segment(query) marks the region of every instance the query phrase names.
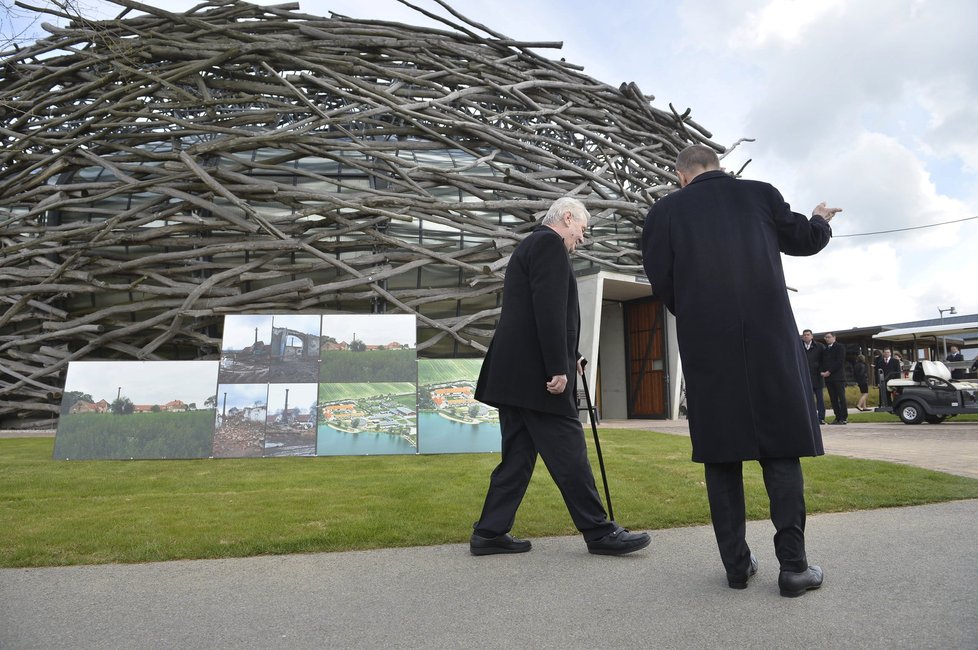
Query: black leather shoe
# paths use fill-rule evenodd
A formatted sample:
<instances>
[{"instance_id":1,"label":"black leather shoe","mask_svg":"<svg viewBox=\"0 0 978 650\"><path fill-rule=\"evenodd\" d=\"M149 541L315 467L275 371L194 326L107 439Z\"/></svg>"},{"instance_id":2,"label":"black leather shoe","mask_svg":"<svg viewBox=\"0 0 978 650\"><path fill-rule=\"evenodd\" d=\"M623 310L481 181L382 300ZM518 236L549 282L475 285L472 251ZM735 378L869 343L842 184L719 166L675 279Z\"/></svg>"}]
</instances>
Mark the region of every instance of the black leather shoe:
<instances>
[{"instance_id":1,"label":"black leather shoe","mask_svg":"<svg viewBox=\"0 0 978 650\"><path fill-rule=\"evenodd\" d=\"M615 530L596 540L586 542L589 552L593 554L608 555L621 555L633 552L649 546L652 538L646 533L633 533L621 527L616 525Z\"/></svg>"},{"instance_id":2,"label":"black leather shoe","mask_svg":"<svg viewBox=\"0 0 978 650\"><path fill-rule=\"evenodd\" d=\"M757 573L758 567L758 562L756 556L752 553L750 553L748 572L746 574L727 573L727 578L729 587L735 589L745 589L751 577L752 577Z\"/></svg>"},{"instance_id":3,"label":"black leather shoe","mask_svg":"<svg viewBox=\"0 0 978 650\"><path fill-rule=\"evenodd\" d=\"M819 566L810 566L807 570L800 572L781 571L778 582L781 596L790 597L797 597L802 595L809 590L817 589L822 585L823 579L823 572Z\"/></svg>"},{"instance_id":4,"label":"black leather shoe","mask_svg":"<svg viewBox=\"0 0 978 650\"><path fill-rule=\"evenodd\" d=\"M508 553L521 553L530 551L532 546L530 541L518 539L507 533L489 538L478 535L473 533L470 539L470 552L474 555L480 556L484 555Z\"/></svg>"},{"instance_id":5,"label":"black leather shoe","mask_svg":"<svg viewBox=\"0 0 978 650\"><path fill-rule=\"evenodd\" d=\"M819 421L820 426L821 425L825 425L826 423L827 422L823 419Z\"/></svg>"}]
</instances>

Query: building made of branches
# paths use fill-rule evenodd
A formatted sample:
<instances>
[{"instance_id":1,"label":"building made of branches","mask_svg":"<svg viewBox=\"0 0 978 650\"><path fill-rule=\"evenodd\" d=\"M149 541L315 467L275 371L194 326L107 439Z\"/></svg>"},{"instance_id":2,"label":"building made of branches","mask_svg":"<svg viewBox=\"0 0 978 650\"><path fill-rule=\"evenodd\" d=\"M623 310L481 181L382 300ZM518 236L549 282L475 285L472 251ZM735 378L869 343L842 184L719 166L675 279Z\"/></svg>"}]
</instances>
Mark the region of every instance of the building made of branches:
<instances>
[{"instance_id":1,"label":"building made of branches","mask_svg":"<svg viewBox=\"0 0 978 650\"><path fill-rule=\"evenodd\" d=\"M442 3L442 28L304 14L296 3L261 7L237 1L212 2L180 15L126 0L113 0L123 13L111 21L73 20L63 28L46 25L49 37L1 55L0 90L0 427L45 426L55 421L68 362L95 359L217 359L224 315L246 313L414 313L421 357L478 356L484 351L499 313L502 276L513 248L559 195L576 195L592 213L587 242L572 258L581 282L589 349L596 357L600 338L615 330L610 347L625 345L629 304L646 302L651 291L642 279L638 236L649 204L675 187L674 158L683 147L712 137L685 113L659 109L633 83L613 87L586 76L581 67L537 53L560 43L516 41L470 21ZM639 363L626 357L647 353L647 372L655 368L654 351L622 349L624 361L600 377L607 388L619 384L627 394ZM632 324L665 332L665 315L656 307Z\"/></svg>"}]
</instances>

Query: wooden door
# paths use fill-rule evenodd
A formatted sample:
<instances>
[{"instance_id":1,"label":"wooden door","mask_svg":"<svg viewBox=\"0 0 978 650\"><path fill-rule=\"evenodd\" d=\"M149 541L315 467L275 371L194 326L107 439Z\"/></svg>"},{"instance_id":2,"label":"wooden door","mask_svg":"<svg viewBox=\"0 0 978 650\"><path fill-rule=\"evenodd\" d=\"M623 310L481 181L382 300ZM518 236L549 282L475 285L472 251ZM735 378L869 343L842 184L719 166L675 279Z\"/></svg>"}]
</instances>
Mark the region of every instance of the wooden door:
<instances>
[{"instance_id":1,"label":"wooden door","mask_svg":"<svg viewBox=\"0 0 978 650\"><path fill-rule=\"evenodd\" d=\"M628 418L668 418L666 350L665 341L665 308L659 300L652 297L624 303L626 348L627 404Z\"/></svg>"}]
</instances>

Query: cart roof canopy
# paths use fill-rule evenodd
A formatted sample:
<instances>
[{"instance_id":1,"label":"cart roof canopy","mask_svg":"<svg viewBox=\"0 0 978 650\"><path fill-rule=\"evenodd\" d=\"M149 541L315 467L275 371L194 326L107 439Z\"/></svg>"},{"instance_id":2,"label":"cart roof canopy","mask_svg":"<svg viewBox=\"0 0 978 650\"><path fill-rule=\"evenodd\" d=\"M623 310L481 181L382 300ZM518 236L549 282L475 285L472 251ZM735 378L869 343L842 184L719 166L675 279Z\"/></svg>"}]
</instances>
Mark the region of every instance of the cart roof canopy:
<instances>
[{"instance_id":1,"label":"cart roof canopy","mask_svg":"<svg viewBox=\"0 0 978 650\"><path fill-rule=\"evenodd\" d=\"M944 337L951 339L956 338L960 341L978 336L978 321L970 322L886 330L873 335L873 339L881 339L889 341L915 341L923 338Z\"/></svg>"}]
</instances>

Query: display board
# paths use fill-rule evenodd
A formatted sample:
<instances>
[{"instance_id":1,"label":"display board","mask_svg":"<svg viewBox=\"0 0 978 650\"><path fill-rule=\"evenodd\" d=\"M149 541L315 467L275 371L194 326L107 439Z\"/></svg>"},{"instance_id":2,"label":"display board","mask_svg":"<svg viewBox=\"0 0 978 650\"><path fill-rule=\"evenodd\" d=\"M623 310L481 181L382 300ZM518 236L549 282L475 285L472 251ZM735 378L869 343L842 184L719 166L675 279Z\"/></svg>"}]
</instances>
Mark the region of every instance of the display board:
<instances>
[{"instance_id":1,"label":"display board","mask_svg":"<svg viewBox=\"0 0 978 650\"><path fill-rule=\"evenodd\" d=\"M225 317L220 361L76 362L70 363L55 445L55 459L190 458L419 454L500 451L498 412L473 399L481 359L416 359L416 318L412 315L230 315Z\"/></svg>"}]
</instances>

